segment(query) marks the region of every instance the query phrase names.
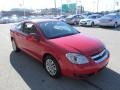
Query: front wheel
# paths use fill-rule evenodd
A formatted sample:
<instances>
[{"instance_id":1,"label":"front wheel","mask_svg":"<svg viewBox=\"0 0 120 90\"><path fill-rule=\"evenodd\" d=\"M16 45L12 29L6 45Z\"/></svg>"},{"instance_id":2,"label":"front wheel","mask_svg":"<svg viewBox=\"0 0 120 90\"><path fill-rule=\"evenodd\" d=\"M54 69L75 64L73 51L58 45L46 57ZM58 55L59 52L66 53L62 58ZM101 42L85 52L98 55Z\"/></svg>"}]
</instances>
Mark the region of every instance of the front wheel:
<instances>
[{"instance_id":1,"label":"front wheel","mask_svg":"<svg viewBox=\"0 0 120 90\"><path fill-rule=\"evenodd\" d=\"M13 51L18 52L19 50L19 49L16 44L15 40L11 40L12 44Z\"/></svg>"},{"instance_id":2,"label":"front wheel","mask_svg":"<svg viewBox=\"0 0 120 90\"><path fill-rule=\"evenodd\" d=\"M115 22L114 27L115 28L117 28L118 25L117 22Z\"/></svg>"},{"instance_id":3,"label":"front wheel","mask_svg":"<svg viewBox=\"0 0 120 90\"><path fill-rule=\"evenodd\" d=\"M78 22L74 21L74 25L77 25L77 23Z\"/></svg>"},{"instance_id":4,"label":"front wheel","mask_svg":"<svg viewBox=\"0 0 120 90\"><path fill-rule=\"evenodd\" d=\"M44 66L47 72L51 77L55 78L59 78L61 74L60 72L60 68L56 60L51 56L46 56L44 59Z\"/></svg>"}]
</instances>

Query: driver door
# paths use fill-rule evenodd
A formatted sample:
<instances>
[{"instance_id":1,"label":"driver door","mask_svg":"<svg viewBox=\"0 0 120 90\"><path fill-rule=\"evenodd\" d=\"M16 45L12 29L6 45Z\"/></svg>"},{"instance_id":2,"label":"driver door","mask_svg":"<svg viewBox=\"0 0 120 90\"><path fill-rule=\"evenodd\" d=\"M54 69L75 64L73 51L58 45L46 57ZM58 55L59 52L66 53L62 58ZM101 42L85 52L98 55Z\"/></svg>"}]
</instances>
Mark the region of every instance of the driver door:
<instances>
[{"instance_id":1,"label":"driver door","mask_svg":"<svg viewBox=\"0 0 120 90\"><path fill-rule=\"evenodd\" d=\"M41 53L40 55L41 50L41 46L40 41L39 39L36 39L41 37L40 36L40 35L37 30L34 24L30 22L26 22L25 24L24 22L25 27L23 33L24 31L25 36L23 42L25 43L23 44L24 46L23 45L25 52L29 53L30 55L38 59L39 57L40 59ZM36 38L34 36L34 35L38 37ZM33 35L32 37L30 36Z\"/></svg>"}]
</instances>

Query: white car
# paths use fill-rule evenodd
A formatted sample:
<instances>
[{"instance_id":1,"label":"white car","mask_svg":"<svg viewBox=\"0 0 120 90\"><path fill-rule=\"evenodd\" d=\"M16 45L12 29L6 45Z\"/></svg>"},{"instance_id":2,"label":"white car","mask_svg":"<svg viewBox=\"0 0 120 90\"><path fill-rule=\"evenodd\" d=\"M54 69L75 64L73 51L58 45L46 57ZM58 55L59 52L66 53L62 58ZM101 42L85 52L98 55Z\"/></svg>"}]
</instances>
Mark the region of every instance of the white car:
<instances>
[{"instance_id":1,"label":"white car","mask_svg":"<svg viewBox=\"0 0 120 90\"><path fill-rule=\"evenodd\" d=\"M84 26L93 26L98 24L98 19L103 15L96 14L92 14L94 15L90 15L84 19L81 19L79 23L79 25Z\"/></svg>"}]
</instances>

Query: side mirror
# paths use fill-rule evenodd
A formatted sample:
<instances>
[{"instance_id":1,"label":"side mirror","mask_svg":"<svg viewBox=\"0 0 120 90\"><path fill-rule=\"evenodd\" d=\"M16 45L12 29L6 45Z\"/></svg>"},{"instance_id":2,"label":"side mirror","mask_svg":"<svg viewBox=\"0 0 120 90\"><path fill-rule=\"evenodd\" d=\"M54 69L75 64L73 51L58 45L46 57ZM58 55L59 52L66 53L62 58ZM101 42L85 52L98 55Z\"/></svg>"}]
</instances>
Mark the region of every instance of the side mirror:
<instances>
[{"instance_id":1,"label":"side mirror","mask_svg":"<svg viewBox=\"0 0 120 90\"><path fill-rule=\"evenodd\" d=\"M28 39L32 40L36 39L34 40L39 40L40 39L40 35L39 35L35 33L31 33L28 35Z\"/></svg>"}]
</instances>

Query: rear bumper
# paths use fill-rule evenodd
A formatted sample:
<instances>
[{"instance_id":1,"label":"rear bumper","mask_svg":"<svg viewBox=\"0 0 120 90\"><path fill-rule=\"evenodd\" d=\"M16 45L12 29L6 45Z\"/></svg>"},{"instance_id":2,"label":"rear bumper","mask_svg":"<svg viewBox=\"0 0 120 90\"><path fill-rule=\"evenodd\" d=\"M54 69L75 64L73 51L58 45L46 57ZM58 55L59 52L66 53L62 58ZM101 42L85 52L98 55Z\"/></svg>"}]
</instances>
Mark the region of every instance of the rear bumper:
<instances>
[{"instance_id":1,"label":"rear bumper","mask_svg":"<svg viewBox=\"0 0 120 90\"><path fill-rule=\"evenodd\" d=\"M65 23L70 24L74 24L74 22L72 21L68 21Z\"/></svg>"}]
</instances>

